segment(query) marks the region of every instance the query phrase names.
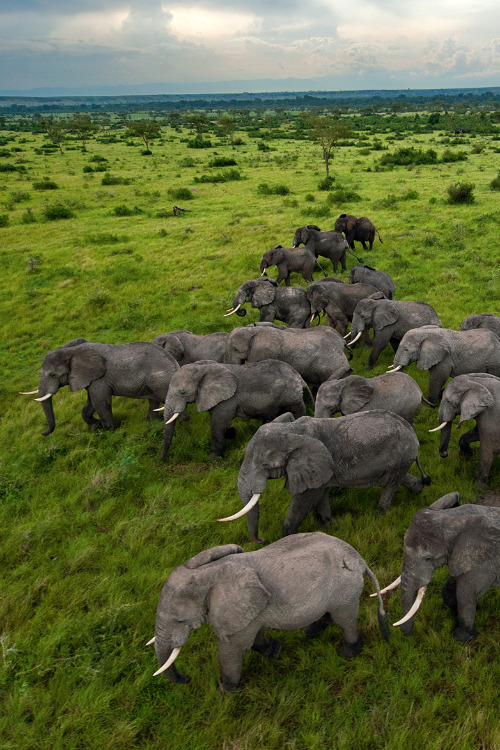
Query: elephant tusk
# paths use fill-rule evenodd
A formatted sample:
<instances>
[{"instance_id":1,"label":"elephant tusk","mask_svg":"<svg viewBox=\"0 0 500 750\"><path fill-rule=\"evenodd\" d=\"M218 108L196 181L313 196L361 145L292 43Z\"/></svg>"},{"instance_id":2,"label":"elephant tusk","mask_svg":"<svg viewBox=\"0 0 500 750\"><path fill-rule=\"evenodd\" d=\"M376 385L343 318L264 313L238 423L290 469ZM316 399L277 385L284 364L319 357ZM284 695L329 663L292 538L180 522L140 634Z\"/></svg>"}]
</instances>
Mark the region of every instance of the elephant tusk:
<instances>
[{"instance_id":1,"label":"elephant tusk","mask_svg":"<svg viewBox=\"0 0 500 750\"><path fill-rule=\"evenodd\" d=\"M363 332L359 332L354 339L347 344L347 346L351 346L352 345L361 337L362 333Z\"/></svg>"},{"instance_id":2,"label":"elephant tusk","mask_svg":"<svg viewBox=\"0 0 500 750\"><path fill-rule=\"evenodd\" d=\"M152 645L155 641L155 637L153 637L153 638L149 640L146 644L146 646L148 646Z\"/></svg>"},{"instance_id":3,"label":"elephant tusk","mask_svg":"<svg viewBox=\"0 0 500 750\"><path fill-rule=\"evenodd\" d=\"M257 503L260 497L260 493L253 495L250 501L239 511L231 516L223 518L218 519L218 521L223 522L235 520L249 512Z\"/></svg>"},{"instance_id":4,"label":"elephant tusk","mask_svg":"<svg viewBox=\"0 0 500 750\"><path fill-rule=\"evenodd\" d=\"M394 364L390 364L388 367L388 370L392 369L396 366Z\"/></svg>"},{"instance_id":5,"label":"elephant tusk","mask_svg":"<svg viewBox=\"0 0 500 750\"><path fill-rule=\"evenodd\" d=\"M350 337L351 335L351 334L349 331L344 337L343 335L343 339L346 339Z\"/></svg>"},{"instance_id":6,"label":"elephant tusk","mask_svg":"<svg viewBox=\"0 0 500 750\"><path fill-rule=\"evenodd\" d=\"M165 425L167 425L174 421L178 416L179 416L180 412L177 412L173 414L173 415L169 420L165 422Z\"/></svg>"},{"instance_id":7,"label":"elephant tusk","mask_svg":"<svg viewBox=\"0 0 500 750\"><path fill-rule=\"evenodd\" d=\"M309 323L311 324L314 320L317 314L318 313L314 313L311 317Z\"/></svg>"},{"instance_id":8,"label":"elephant tusk","mask_svg":"<svg viewBox=\"0 0 500 750\"><path fill-rule=\"evenodd\" d=\"M394 369L389 369L388 368L387 373L394 373L398 371L404 367L401 365L396 366L398 367L394 367Z\"/></svg>"},{"instance_id":9,"label":"elephant tusk","mask_svg":"<svg viewBox=\"0 0 500 750\"><path fill-rule=\"evenodd\" d=\"M157 412L164 411L165 407L166 406L162 406L158 408L153 410L155 412Z\"/></svg>"},{"instance_id":10,"label":"elephant tusk","mask_svg":"<svg viewBox=\"0 0 500 750\"><path fill-rule=\"evenodd\" d=\"M427 586L422 586L418 591L417 596L414 603L406 615L396 623L393 623L393 626L398 626L403 624L409 620L416 613L420 606L425 594Z\"/></svg>"},{"instance_id":11,"label":"elephant tusk","mask_svg":"<svg viewBox=\"0 0 500 750\"><path fill-rule=\"evenodd\" d=\"M436 432L441 430L449 423L446 421L444 421L437 427L429 430L430 433Z\"/></svg>"},{"instance_id":12,"label":"elephant tusk","mask_svg":"<svg viewBox=\"0 0 500 750\"><path fill-rule=\"evenodd\" d=\"M51 398L53 394L49 393L44 396L39 398L33 399L36 401L41 402L45 401L50 398Z\"/></svg>"},{"instance_id":13,"label":"elephant tusk","mask_svg":"<svg viewBox=\"0 0 500 750\"><path fill-rule=\"evenodd\" d=\"M226 317L233 314L237 312L237 311L241 306L241 304L240 303L237 307L228 312L224 314L224 317Z\"/></svg>"},{"instance_id":14,"label":"elephant tusk","mask_svg":"<svg viewBox=\"0 0 500 750\"><path fill-rule=\"evenodd\" d=\"M173 664L177 657L181 649L179 648L174 648L169 658L162 667L161 667L155 672L153 676L156 676L165 671Z\"/></svg>"},{"instance_id":15,"label":"elephant tusk","mask_svg":"<svg viewBox=\"0 0 500 750\"><path fill-rule=\"evenodd\" d=\"M383 589L382 589L380 593L383 594L398 587L400 585L401 581L401 577L400 575L397 579ZM373 593L375 594L370 594L370 597L376 597L378 593Z\"/></svg>"},{"instance_id":16,"label":"elephant tusk","mask_svg":"<svg viewBox=\"0 0 500 750\"><path fill-rule=\"evenodd\" d=\"M264 271L261 273L261 277L266 275L266 271Z\"/></svg>"},{"instance_id":17,"label":"elephant tusk","mask_svg":"<svg viewBox=\"0 0 500 750\"><path fill-rule=\"evenodd\" d=\"M33 395L38 394L38 389L33 391L27 392L19 392L21 396L22 395Z\"/></svg>"}]
</instances>

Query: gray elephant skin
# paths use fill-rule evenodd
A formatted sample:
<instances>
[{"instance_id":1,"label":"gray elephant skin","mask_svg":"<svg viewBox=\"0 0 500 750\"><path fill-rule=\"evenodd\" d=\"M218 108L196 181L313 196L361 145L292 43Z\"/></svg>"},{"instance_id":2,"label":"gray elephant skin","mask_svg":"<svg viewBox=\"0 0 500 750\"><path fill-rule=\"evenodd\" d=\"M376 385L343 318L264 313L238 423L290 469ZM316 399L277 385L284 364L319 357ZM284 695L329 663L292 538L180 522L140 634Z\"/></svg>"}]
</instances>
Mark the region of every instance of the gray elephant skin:
<instances>
[{"instance_id":1,"label":"gray elephant skin","mask_svg":"<svg viewBox=\"0 0 500 750\"><path fill-rule=\"evenodd\" d=\"M47 429L41 434L49 435L55 427L52 397L61 387L69 385L71 392L86 388L88 396L87 401L82 410L82 418L92 428L114 429L115 425L111 409L112 395L149 400L148 418L154 417L154 410L162 404L166 397L171 377L179 369L179 365L171 355L155 344L148 342L138 342L119 345L92 343L80 337L48 353L42 363L37 400L41 400L47 422ZM94 411L99 415L99 420L93 417Z\"/></svg>"},{"instance_id":2,"label":"gray elephant skin","mask_svg":"<svg viewBox=\"0 0 500 750\"><path fill-rule=\"evenodd\" d=\"M196 361L209 359L218 362L223 362L227 339L230 333L226 332L216 332L208 334L195 334L186 330L176 330L158 335L154 340L154 343L170 353L178 362L180 366L196 362Z\"/></svg>"},{"instance_id":3,"label":"gray elephant skin","mask_svg":"<svg viewBox=\"0 0 500 750\"><path fill-rule=\"evenodd\" d=\"M400 484L414 492L419 492L431 481L423 472L418 461L419 442L413 428L402 417L387 411L373 410L332 419L304 417L294 421L292 415L283 415L273 422L259 428L248 444L238 478L238 490L244 509L233 516L220 520L232 520L246 513L250 537L255 542L262 542L258 535L259 508L257 501L266 488L268 480L284 476L286 489L293 496L282 528L283 536L294 533L310 511L314 509L320 521L326 525L331 519L327 487L363 489L376 486L382 487L378 512L385 512L390 506L392 497ZM420 480L407 472L415 461L418 465L422 476Z\"/></svg>"},{"instance_id":4,"label":"gray elephant skin","mask_svg":"<svg viewBox=\"0 0 500 750\"><path fill-rule=\"evenodd\" d=\"M476 329L468 331L459 331L431 326L425 326L411 330L405 334L400 343L394 359L395 368L400 369L416 360L418 369L429 370L429 401L435 404L448 378L470 373L483 372L500 376L500 342L490 330Z\"/></svg>"},{"instance_id":5,"label":"gray elephant skin","mask_svg":"<svg viewBox=\"0 0 500 750\"><path fill-rule=\"evenodd\" d=\"M461 330L470 330L480 328L490 329L497 337L500 341L500 317L496 315L488 313L472 314L463 320L461 326Z\"/></svg>"},{"instance_id":6,"label":"gray elephant skin","mask_svg":"<svg viewBox=\"0 0 500 750\"><path fill-rule=\"evenodd\" d=\"M372 221L366 217L362 217L358 218L353 215L341 214L335 222L335 230L344 234L350 248L353 250L355 249L354 241L360 241L364 249L372 250L376 232L381 243L382 243L379 233ZM368 248L365 246L368 242Z\"/></svg>"},{"instance_id":7,"label":"gray elephant skin","mask_svg":"<svg viewBox=\"0 0 500 750\"><path fill-rule=\"evenodd\" d=\"M393 374L387 373L371 378L366 378L356 375L351 375L339 380L330 378L320 386L316 395L314 417L319 418L328 418L339 412L343 415L347 415L377 409L383 409L398 414L411 425L422 400L422 391L414 379L404 373L397 372Z\"/></svg>"},{"instance_id":8,"label":"gray elephant skin","mask_svg":"<svg viewBox=\"0 0 500 750\"><path fill-rule=\"evenodd\" d=\"M395 295L395 284L392 278L388 273L378 270L368 265L357 265L352 267L349 273L349 284L360 283L364 283L372 285L381 291L388 300L393 300Z\"/></svg>"},{"instance_id":9,"label":"gray elephant skin","mask_svg":"<svg viewBox=\"0 0 500 750\"><path fill-rule=\"evenodd\" d=\"M286 286L290 286L290 278L291 272L301 273L305 281L313 282L313 271L316 264L316 257L305 247L302 248L296 247L288 249L279 245L265 252L262 257L260 264L260 268L262 275L266 275L266 269L272 266L277 266L278 272L276 283L279 284L284 280Z\"/></svg>"},{"instance_id":10,"label":"gray elephant skin","mask_svg":"<svg viewBox=\"0 0 500 750\"><path fill-rule=\"evenodd\" d=\"M305 415L304 393L308 393L312 403L312 396L306 383L291 365L273 358L244 365L234 365L203 361L184 366L172 376L165 404L164 415L166 428L162 454L164 458L172 440L171 422L185 411L187 404L196 402L198 412L208 411L210 415L211 439L212 451L209 458L217 458L222 455L225 434L236 416L270 421L284 412L291 412L296 418Z\"/></svg>"},{"instance_id":11,"label":"gray elephant skin","mask_svg":"<svg viewBox=\"0 0 500 750\"><path fill-rule=\"evenodd\" d=\"M480 445L477 475L477 484L481 486L487 485L493 460L500 452L500 378L486 373L473 373L455 377L445 387L438 414L441 432L439 455L445 459L448 455L448 447L451 434L452 423L456 416L460 415L459 425L470 419L475 419L475 426L460 436L459 444L461 458L469 458L473 455L469 444L479 441Z\"/></svg>"},{"instance_id":12,"label":"gray elephant skin","mask_svg":"<svg viewBox=\"0 0 500 750\"><path fill-rule=\"evenodd\" d=\"M434 571L447 564L449 577L442 590L443 599L458 621L452 633L457 640L465 642L472 640L478 635L474 627L477 601L491 586L500 587L500 509L476 505L459 505L461 499L456 491L446 495L428 507L416 512L404 537L404 555L401 577L401 597L403 618L409 614L422 599ZM414 623L414 610L411 617L400 626L403 633L410 634Z\"/></svg>"},{"instance_id":13,"label":"gray elephant skin","mask_svg":"<svg viewBox=\"0 0 500 750\"><path fill-rule=\"evenodd\" d=\"M336 274L339 262L342 270L346 270L346 255L349 248L347 242L341 233L337 231L326 231L322 232L318 226L314 225L307 225L297 229L294 235L292 246L297 247L302 243L316 258L319 256L325 257L331 260L335 274Z\"/></svg>"},{"instance_id":14,"label":"gray elephant skin","mask_svg":"<svg viewBox=\"0 0 500 750\"><path fill-rule=\"evenodd\" d=\"M330 328L323 326L303 330L272 325L264 323L259 323L233 329L227 341L225 362L231 364L240 364L268 359L277 359L288 363L300 374L309 386L318 386L331 376L340 378L352 372L343 350L344 342L341 336Z\"/></svg>"},{"instance_id":15,"label":"gray elephant skin","mask_svg":"<svg viewBox=\"0 0 500 750\"><path fill-rule=\"evenodd\" d=\"M357 655L363 646L357 626L360 596L364 587L363 574L367 574L375 584L379 598L378 613L380 630L385 639L389 636L378 581L356 550L344 541L316 531L281 540L257 551L247 552L234 543L205 550L173 570L163 587L157 609L154 643L158 663L165 667L187 642L191 631L209 623L219 641L219 658L222 688L227 691L235 691L239 686L245 652L251 649L272 660L279 656L281 644L278 639L265 637L265 629L293 630L303 628L310 637L328 619L343 630L344 642L339 653L347 659ZM172 662L162 673L173 683L187 683L191 678L178 672Z\"/></svg>"},{"instance_id":16,"label":"gray elephant skin","mask_svg":"<svg viewBox=\"0 0 500 750\"><path fill-rule=\"evenodd\" d=\"M395 353L402 338L409 330L427 325L441 326L441 322L435 310L427 303L419 301L397 301L385 299L363 299L357 305L353 313L351 329L352 344L364 331L371 328L374 334L372 348L369 358L367 369L372 369L376 364L380 355L387 345L390 343Z\"/></svg>"},{"instance_id":17,"label":"gray elephant skin","mask_svg":"<svg viewBox=\"0 0 500 750\"><path fill-rule=\"evenodd\" d=\"M310 304L311 316L326 312L328 325L336 329L343 337L347 332L348 324L352 319L355 308L361 300L375 294L381 297L382 293L377 288L371 285L362 283L350 284L345 284L330 277L330 278L314 282L307 287L307 297ZM364 337L365 343L371 342L367 332Z\"/></svg>"},{"instance_id":18,"label":"gray elephant skin","mask_svg":"<svg viewBox=\"0 0 500 750\"><path fill-rule=\"evenodd\" d=\"M294 328L309 328L310 307L305 290L299 287L293 287L279 288L277 282L268 278L260 278L244 282L240 287L233 300L233 306L224 316L235 314L242 316L246 315L246 310L239 310L243 304L250 302L253 309L259 309L259 322L272 322L278 320L285 323Z\"/></svg>"}]
</instances>

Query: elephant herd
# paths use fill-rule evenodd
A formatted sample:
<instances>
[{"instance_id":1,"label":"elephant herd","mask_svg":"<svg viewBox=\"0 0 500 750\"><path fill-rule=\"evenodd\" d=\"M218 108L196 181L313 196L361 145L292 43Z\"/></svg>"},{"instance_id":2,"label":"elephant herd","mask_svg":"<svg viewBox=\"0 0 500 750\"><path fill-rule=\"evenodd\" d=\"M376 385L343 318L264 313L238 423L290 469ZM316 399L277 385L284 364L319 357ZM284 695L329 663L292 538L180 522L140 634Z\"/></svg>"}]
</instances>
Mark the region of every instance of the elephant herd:
<instances>
[{"instance_id":1,"label":"elephant herd","mask_svg":"<svg viewBox=\"0 0 500 750\"><path fill-rule=\"evenodd\" d=\"M363 265L352 267L347 284L333 277L314 282L312 275L319 254L346 271L346 254L357 240L372 247L376 229L368 219L341 215L333 232L322 232L314 224L296 230L292 249L278 247L264 253L260 266L263 275L272 264L278 266L278 281L263 277L242 283L227 314L245 315L245 302L260 310L259 322L205 335L179 330L160 334L153 341L114 345L75 339L48 353L43 360L38 389L31 392L44 408L47 436L56 428L52 399L60 387L88 391L81 416L91 429L113 428L112 396L149 400L148 419L162 411L165 427L161 457L166 458L177 426L189 403L210 414L211 458L222 457L225 439L234 437L233 419L241 417L263 421L247 446L236 484L243 508L219 521L230 522L246 514L250 538L259 544L259 503L269 480L283 477L291 499L282 528L282 539L251 553L232 543L204 550L172 571L160 594L154 639L159 669L171 682L184 683L190 681L173 664L191 631L208 622L218 638L222 688L231 692L239 687L244 654L250 648L271 659L279 657L281 642L264 634L266 629L302 629L309 638L332 622L342 627L344 642L340 652L346 659L358 654L363 644L356 624L365 572L373 581L378 599L379 628L385 639L390 634L381 594L401 584L402 619L396 623L407 634L434 570L446 563L450 575L443 590L444 603L456 614L455 638L466 642L476 637L474 626L477 599L491 586L500 586L500 509L460 504L458 493L451 492L415 514L405 535L402 576L382 591L375 575L352 546L324 532L296 533L311 510L325 526L331 519L328 488L381 488L378 512L386 512L399 485L417 493L431 482L418 461L419 442L412 423L424 397L417 383L400 369L415 361L419 369L429 370L429 404L439 405L440 457L447 457L452 421L475 419L475 426L459 438L460 456L471 456L470 444L479 441L478 485L487 486L492 462L500 450L500 317L489 313L466 317L459 331L443 328L434 308L422 301L394 300L395 284L388 274ZM394 349L394 363L385 374L369 378L354 374L349 359L360 336L371 351L367 368L372 369L387 344ZM306 289L289 286L291 272L300 272L309 285ZM326 313L326 325L309 326L320 313ZM419 479L408 472L415 462L420 472Z\"/></svg>"}]
</instances>

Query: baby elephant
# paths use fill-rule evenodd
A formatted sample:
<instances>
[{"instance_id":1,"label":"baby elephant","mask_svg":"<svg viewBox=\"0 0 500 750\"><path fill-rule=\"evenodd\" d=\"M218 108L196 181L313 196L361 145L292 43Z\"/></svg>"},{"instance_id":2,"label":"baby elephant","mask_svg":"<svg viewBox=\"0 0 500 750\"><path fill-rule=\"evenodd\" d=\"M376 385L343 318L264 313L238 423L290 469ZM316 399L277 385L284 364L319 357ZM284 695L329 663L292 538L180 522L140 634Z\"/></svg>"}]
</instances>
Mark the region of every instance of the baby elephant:
<instances>
[{"instance_id":1,"label":"baby elephant","mask_svg":"<svg viewBox=\"0 0 500 750\"><path fill-rule=\"evenodd\" d=\"M288 363L272 359L242 365L226 364L204 361L182 366L171 380L164 408L165 436L161 458L165 457L173 436L171 424L185 410L188 403L196 402L198 411L210 411L212 453L209 458L217 458L222 455L225 434L235 417L244 417L269 421L283 413L290 411L297 417L304 416L306 412L303 396L305 391L313 402L308 386L297 371Z\"/></svg>"},{"instance_id":2,"label":"baby elephant","mask_svg":"<svg viewBox=\"0 0 500 750\"><path fill-rule=\"evenodd\" d=\"M357 626L360 597L363 589L365 573L371 578L377 590L379 627L384 638L388 640L388 629L377 579L356 550L344 541L319 532L312 532L285 538L257 551L247 553L238 545L230 544L207 549L173 570L163 587L157 609L154 643L157 660L160 666L155 676L163 672L170 682L187 683L191 678L178 672L174 664L181 648L187 643L191 631L209 623L219 640L219 657L222 688L227 691L234 691L239 687L245 651L252 649L272 660L280 656L281 644L278 639L265 637L265 629L293 630L303 628L310 637L328 621L340 625L345 641L339 653L347 659L361 652L362 642Z\"/></svg>"},{"instance_id":3,"label":"baby elephant","mask_svg":"<svg viewBox=\"0 0 500 750\"><path fill-rule=\"evenodd\" d=\"M296 247L288 249L279 245L265 252L261 260L260 265L261 275L265 277L267 268L276 265L278 269L278 273L277 284L285 279L285 285L290 287L290 275L292 271L300 273L306 281L313 282L313 270L316 263L316 258L306 247Z\"/></svg>"}]
</instances>

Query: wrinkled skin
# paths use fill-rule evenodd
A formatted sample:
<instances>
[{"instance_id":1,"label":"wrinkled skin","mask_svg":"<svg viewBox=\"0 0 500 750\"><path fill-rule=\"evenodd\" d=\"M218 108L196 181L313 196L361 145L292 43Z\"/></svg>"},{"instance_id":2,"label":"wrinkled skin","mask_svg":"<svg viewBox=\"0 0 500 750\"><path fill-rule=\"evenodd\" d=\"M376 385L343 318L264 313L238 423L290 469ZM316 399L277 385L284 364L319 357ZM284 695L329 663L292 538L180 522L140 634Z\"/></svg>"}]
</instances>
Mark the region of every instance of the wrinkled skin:
<instances>
[{"instance_id":1,"label":"wrinkled skin","mask_svg":"<svg viewBox=\"0 0 500 750\"><path fill-rule=\"evenodd\" d=\"M337 273L338 265L340 263L342 272L346 270L346 254L349 248L348 244L340 232L336 231L326 231L322 232L316 225L307 225L296 230L293 240L293 246L297 247L302 243L315 257L322 256L331 260L334 272Z\"/></svg>"},{"instance_id":2,"label":"wrinkled skin","mask_svg":"<svg viewBox=\"0 0 500 750\"><path fill-rule=\"evenodd\" d=\"M245 652L251 649L272 660L279 656L281 644L278 639L265 637L265 629L293 630L303 628L311 638L328 621L337 624L343 630L344 642L339 654L347 658L357 655L363 646L357 626L359 603L364 584L363 575L368 574L379 590L377 579L356 550L344 541L316 531L284 539L257 551L246 553L236 544L225 545L205 550L173 570L163 587L157 609L155 633L155 650L159 665L164 665L174 648L179 648L187 642L191 631L209 623L219 640L219 657L222 688L231 692L239 688ZM173 683L186 683L191 678L178 672L174 664L163 674ZM383 606L379 595L379 625L386 638Z\"/></svg>"},{"instance_id":3,"label":"wrinkled skin","mask_svg":"<svg viewBox=\"0 0 500 750\"><path fill-rule=\"evenodd\" d=\"M311 313L305 290L299 287L278 288L277 282L268 278L261 278L244 282L240 287L233 300L233 308L246 303L250 302L253 308L259 309L259 322L272 322L278 320L288 324L291 328L308 328ZM241 316L246 314L246 310L238 310L236 314Z\"/></svg>"},{"instance_id":4,"label":"wrinkled skin","mask_svg":"<svg viewBox=\"0 0 500 750\"><path fill-rule=\"evenodd\" d=\"M473 314L464 319L460 328L462 330L471 330L479 328L490 329L497 337L500 341L500 317L496 315L487 313L483 313L481 314Z\"/></svg>"},{"instance_id":5,"label":"wrinkled skin","mask_svg":"<svg viewBox=\"0 0 500 750\"><path fill-rule=\"evenodd\" d=\"M364 283L372 285L381 291L387 299L392 300L395 295L395 284L392 278L389 274L367 265L355 265L350 269L349 276L349 284L360 283Z\"/></svg>"},{"instance_id":6,"label":"wrinkled skin","mask_svg":"<svg viewBox=\"0 0 500 750\"><path fill-rule=\"evenodd\" d=\"M411 330L405 334L400 343L394 359L394 365L404 367L416 360L418 369L429 370L429 401L436 403L448 378L464 374L482 372L500 376L500 342L490 330L475 329L468 331L459 331L431 326L424 326Z\"/></svg>"},{"instance_id":7,"label":"wrinkled skin","mask_svg":"<svg viewBox=\"0 0 500 750\"><path fill-rule=\"evenodd\" d=\"M154 343L160 346L177 360L180 366L183 366L201 360L212 360L218 362L222 362L224 357L226 343L229 333L225 332L218 332L202 335L197 335L185 330L177 330L158 335L154 340Z\"/></svg>"},{"instance_id":8,"label":"wrinkled skin","mask_svg":"<svg viewBox=\"0 0 500 750\"><path fill-rule=\"evenodd\" d=\"M409 424L413 424L414 417L421 403L422 391L416 382L409 376L404 373L397 372L393 374L388 373L371 378L366 378L356 375L350 375L340 380L330 379L321 385L316 396L314 417L319 418L328 418L339 412L343 415L353 414L362 411L369 411L375 409L385 409L403 417Z\"/></svg>"},{"instance_id":9,"label":"wrinkled skin","mask_svg":"<svg viewBox=\"0 0 500 750\"><path fill-rule=\"evenodd\" d=\"M434 570L444 565L448 566L449 577L442 590L444 602L456 617L457 624L453 631L454 637L461 642L475 639L477 633L474 627L477 601L491 586L500 586L500 509L474 505L459 506L460 500L458 493L452 492L439 499L429 507L416 512L404 537L404 556L401 577L402 616L409 611L415 599L418 589L429 584ZM408 634L412 631L415 615L400 627L403 633Z\"/></svg>"},{"instance_id":10,"label":"wrinkled skin","mask_svg":"<svg viewBox=\"0 0 500 750\"><path fill-rule=\"evenodd\" d=\"M112 345L88 342L84 339L76 339L48 353L43 361L38 389L39 398L48 394L54 395L61 386L69 385L71 391L87 389L88 399L82 410L82 418L92 428L114 429L115 425L111 409L112 395L149 400L148 418L155 416L153 411L164 402L172 375L180 368L172 356L153 343L139 342L120 345ZM55 429L55 422L51 398L42 402L47 421L47 430L41 434L48 435ZM95 411L100 419L92 417Z\"/></svg>"},{"instance_id":11,"label":"wrinkled skin","mask_svg":"<svg viewBox=\"0 0 500 750\"><path fill-rule=\"evenodd\" d=\"M461 458L468 458L473 455L469 444L480 441L479 460L476 483L481 486L487 486L493 460L500 452L500 378L485 373L475 373L468 375L461 375L454 378L449 382L444 390L438 414L440 424L446 422L446 426L442 429L439 451L441 458L448 457L448 448L451 432L452 422L456 416L460 415L460 423L470 419L475 419L475 426L460 436L459 443Z\"/></svg>"},{"instance_id":12,"label":"wrinkled skin","mask_svg":"<svg viewBox=\"0 0 500 750\"><path fill-rule=\"evenodd\" d=\"M372 250L376 232L381 243L382 241L379 234L371 220L366 217L357 218L353 215L341 214L335 223L335 230L344 234L349 247L353 250L355 249L354 241L360 241L364 249ZM368 248L365 246L368 242Z\"/></svg>"},{"instance_id":13,"label":"wrinkled skin","mask_svg":"<svg viewBox=\"0 0 500 750\"><path fill-rule=\"evenodd\" d=\"M319 326L305 330L281 327L265 323L258 323L252 325L233 329L227 341L225 361L230 364L243 364L247 362L255 362L271 358L286 362L292 366L303 378L309 386L318 386L332 375L340 378L352 372L344 352L345 343L339 334L326 326Z\"/></svg>"},{"instance_id":14,"label":"wrinkled skin","mask_svg":"<svg viewBox=\"0 0 500 750\"><path fill-rule=\"evenodd\" d=\"M328 325L336 329L343 337L346 333L348 325L352 318L357 304L363 299L374 295L381 296L381 292L373 286L361 283L353 284L347 284L339 283L329 279L311 283L306 290L311 309L311 314L319 314L324 311L326 312ZM366 344L371 343L368 332L362 337Z\"/></svg>"},{"instance_id":15,"label":"wrinkled skin","mask_svg":"<svg viewBox=\"0 0 500 750\"><path fill-rule=\"evenodd\" d=\"M409 330L427 325L433 325L441 327L441 322L435 310L428 303L417 301L397 301L385 299L363 299L357 305L352 316L351 337L354 338L360 333L372 327L374 333L372 349L366 369L372 369L376 364L380 355L389 343L396 352L402 338Z\"/></svg>"},{"instance_id":16,"label":"wrinkled skin","mask_svg":"<svg viewBox=\"0 0 500 750\"><path fill-rule=\"evenodd\" d=\"M266 275L266 269L272 266L277 266L278 271L277 284L284 280L287 287L290 286L290 276L291 272L301 273L305 281L313 282L313 271L316 264L316 258L306 247L302 248L296 247L289 249L278 246L265 252L260 263L260 270L262 274Z\"/></svg>"},{"instance_id":17,"label":"wrinkled skin","mask_svg":"<svg viewBox=\"0 0 500 750\"><path fill-rule=\"evenodd\" d=\"M175 413L183 413L189 403L196 402L198 411L209 411L210 419L212 451L209 458L217 458L222 455L225 434L235 416L270 421L279 415L289 411L296 417L304 416L306 412L303 396L305 391L312 402L312 397L306 384L299 374L287 363L272 359L262 361L243 365L234 365L203 361L184 366L173 375L165 403L164 419L166 424ZM167 425L162 455L164 459L172 438L171 426Z\"/></svg>"},{"instance_id":18,"label":"wrinkled skin","mask_svg":"<svg viewBox=\"0 0 500 750\"><path fill-rule=\"evenodd\" d=\"M268 480L284 476L286 489L293 496L282 528L283 536L294 533L310 511L314 509L321 522L326 524L332 519L327 493L327 487L341 487L363 489L379 485L382 489L378 511L385 512L390 506L392 497L400 484L415 492L420 492L430 480L423 474L421 481L409 474L408 469L418 458L418 440L412 427L398 415L380 410L375 410L332 419L304 417L294 421L292 415L284 415L271 423L260 427L248 444L238 478L238 489L242 504L246 505L254 494L263 494ZM258 537L259 503L246 514L250 536L253 541L263 541Z\"/></svg>"}]
</instances>

